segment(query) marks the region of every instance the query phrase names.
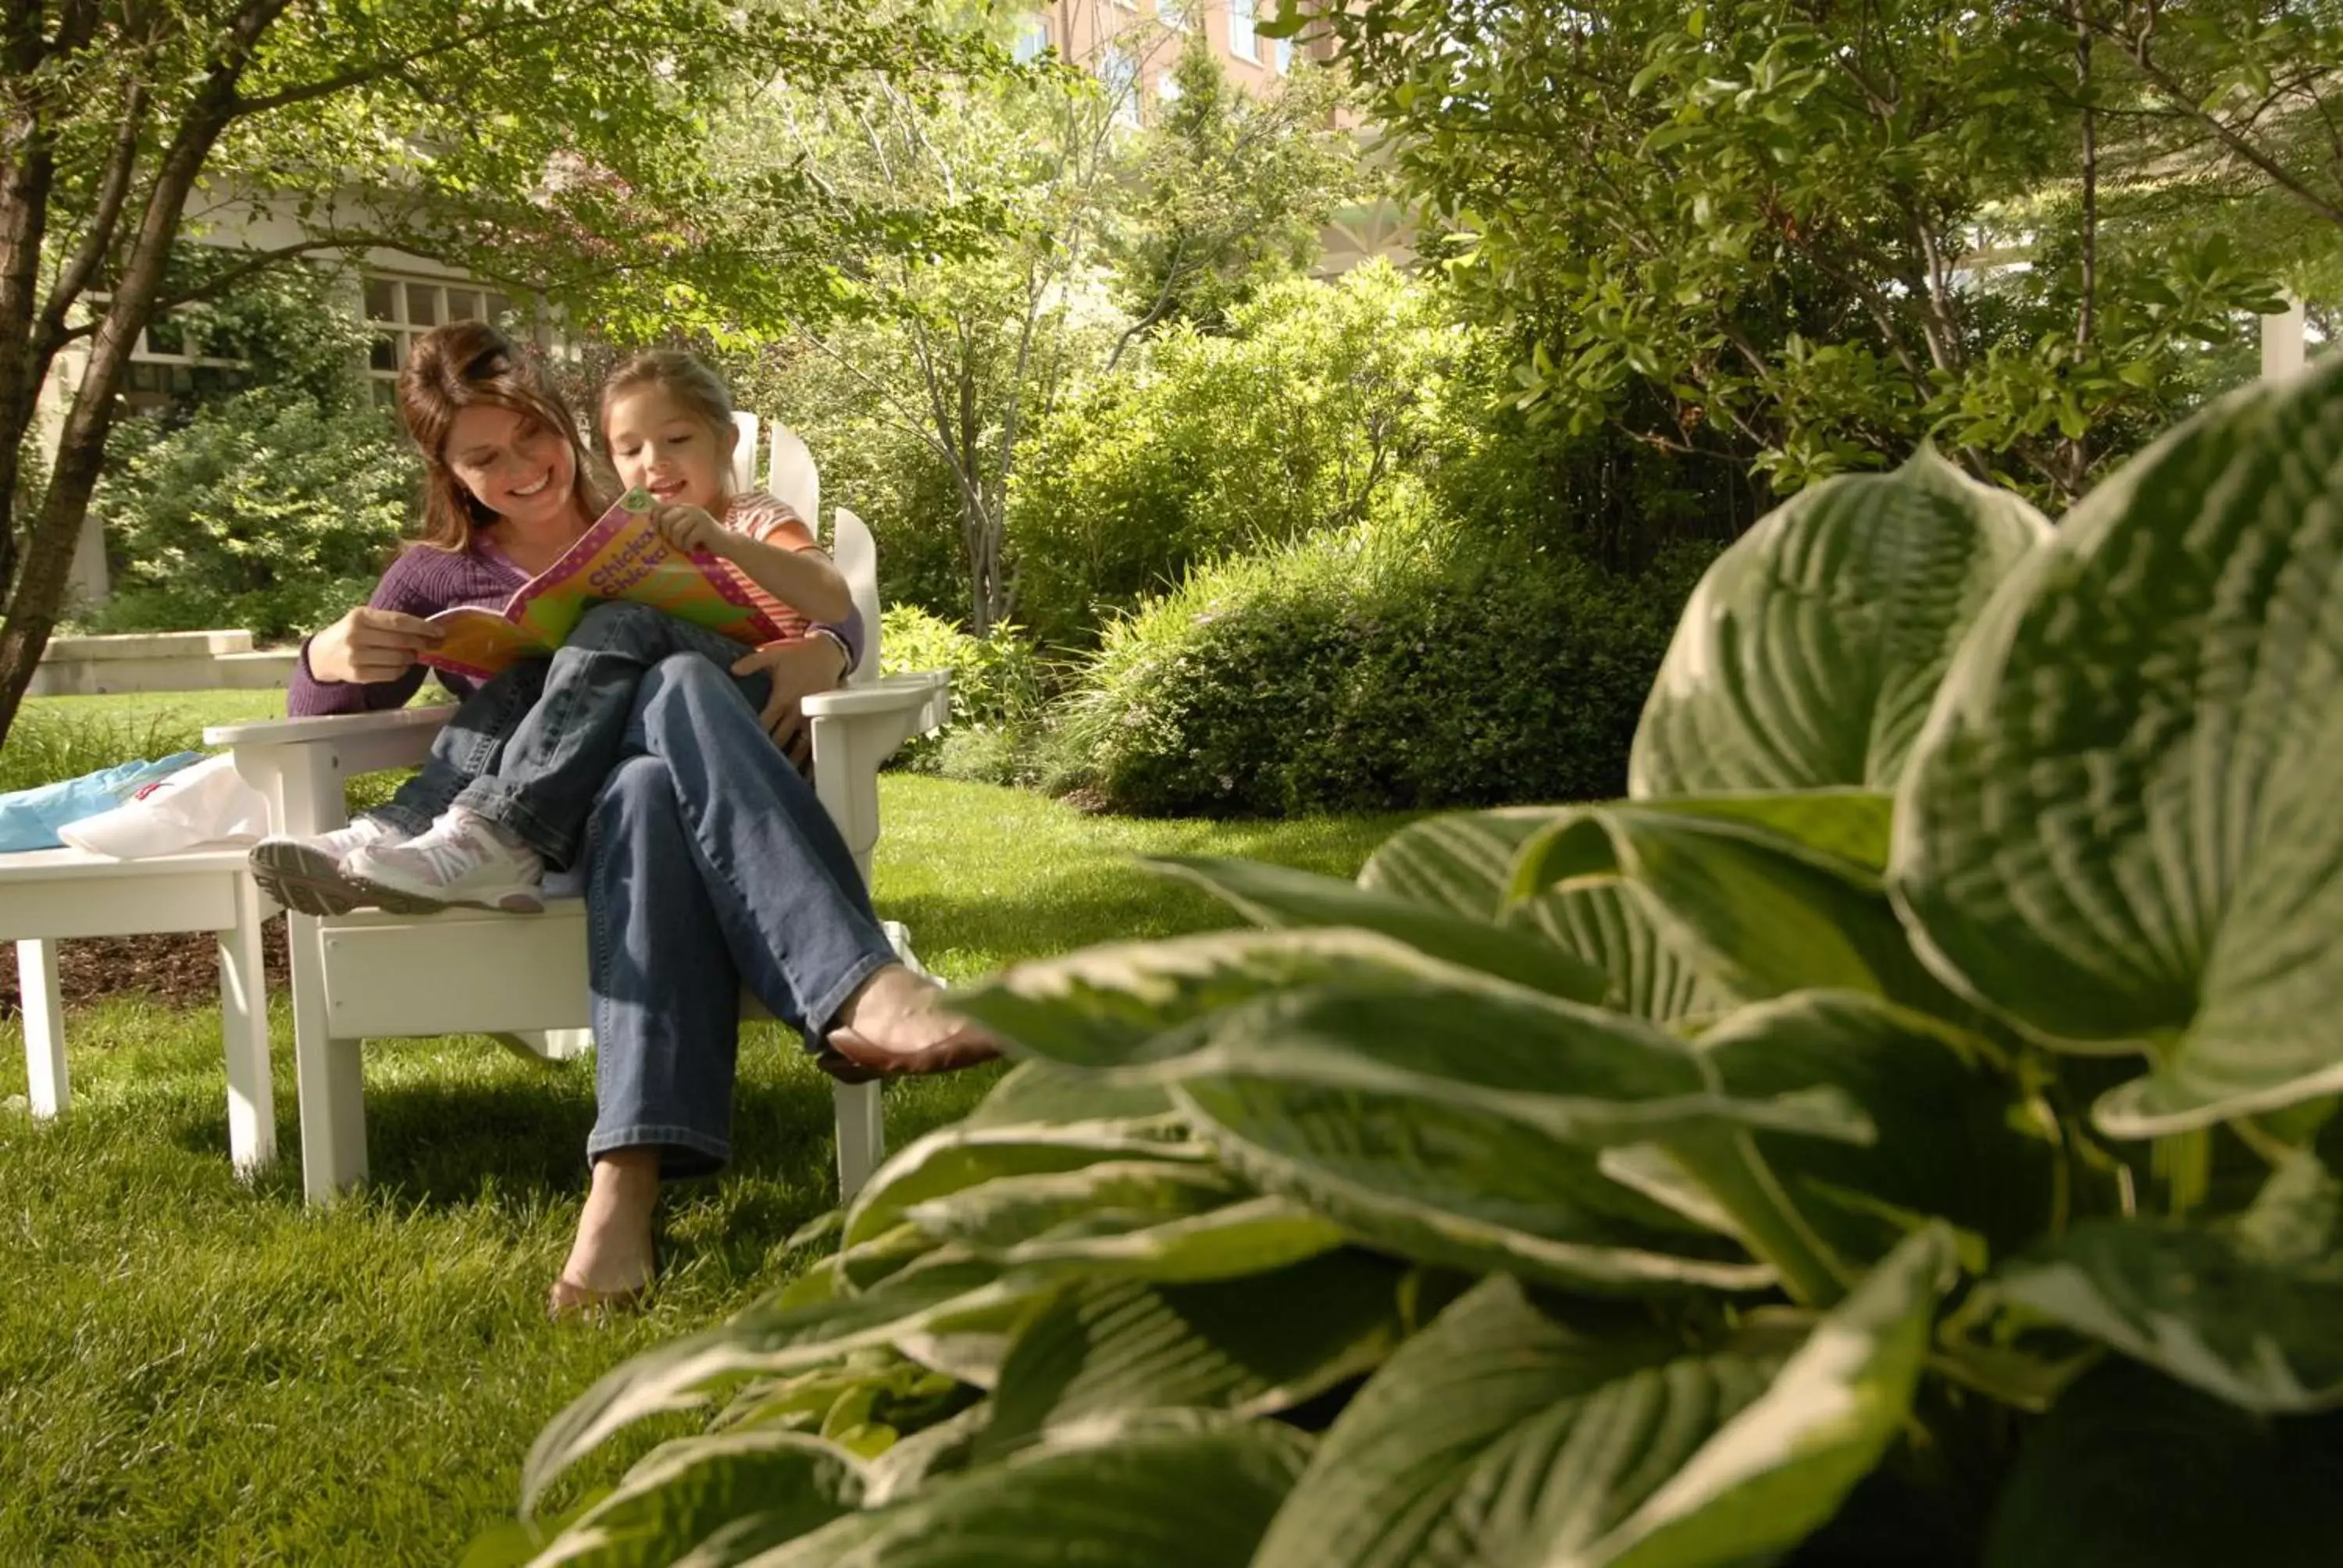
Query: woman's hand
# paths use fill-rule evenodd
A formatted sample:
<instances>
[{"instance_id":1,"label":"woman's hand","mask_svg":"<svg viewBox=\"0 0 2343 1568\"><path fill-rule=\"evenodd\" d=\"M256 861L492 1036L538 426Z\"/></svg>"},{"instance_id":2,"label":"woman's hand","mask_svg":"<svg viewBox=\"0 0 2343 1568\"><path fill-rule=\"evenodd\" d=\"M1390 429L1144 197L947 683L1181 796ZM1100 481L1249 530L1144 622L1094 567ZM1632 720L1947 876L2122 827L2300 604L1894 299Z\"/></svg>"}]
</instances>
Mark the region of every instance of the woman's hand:
<instances>
[{"instance_id":1,"label":"woman's hand","mask_svg":"<svg viewBox=\"0 0 2343 1568\"><path fill-rule=\"evenodd\" d=\"M393 611L360 606L315 636L307 648L310 676L326 682L372 684L393 679L406 673L417 661L417 654L440 643L443 632L422 618Z\"/></svg>"},{"instance_id":2,"label":"woman's hand","mask_svg":"<svg viewBox=\"0 0 2343 1568\"><path fill-rule=\"evenodd\" d=\"M671 548L682 552L703 551L721 558L728 558L727 541L735 537L706 510L695 506L674 503L659 506L650 514L653 525Z\"/></svg>"},{"instance_id":3,"label":"woman's hand","mask_svg":"<svg viewBox=\"0 0 2343 1568\"><path fill-rule=\"evenodd\" d=\"M760 719L775 742L801 772L810 772L810 737L799 707L804 697L836 688L846 674L846 655L830 637L816 635L768 644L739 659L731 668L734 676L745 676L762 670L771 678L771 692Z\"/></svg>"}]
</instances>

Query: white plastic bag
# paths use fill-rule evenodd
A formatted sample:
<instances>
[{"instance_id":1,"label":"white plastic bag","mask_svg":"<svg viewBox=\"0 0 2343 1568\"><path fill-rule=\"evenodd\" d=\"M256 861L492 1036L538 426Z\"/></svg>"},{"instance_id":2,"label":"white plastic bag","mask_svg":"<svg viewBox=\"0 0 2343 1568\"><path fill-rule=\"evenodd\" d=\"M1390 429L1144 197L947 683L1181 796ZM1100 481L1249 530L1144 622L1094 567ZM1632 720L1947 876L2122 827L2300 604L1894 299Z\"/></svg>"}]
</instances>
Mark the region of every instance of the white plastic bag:
<instances>
[{"instance_id":1,"label":"white plastic bag","mask_svg":"<svg viewBox=\"0 0 2343 1568\"><path fill-rule=\"evenodd\" d=\"M59 837L73 847L121 860L171 854L204 842L253 843L266 831L266 800L236 772L232 755L219 755L204 759L139 789L118 808L60 827Z\"/></svg>"}]
</instances>

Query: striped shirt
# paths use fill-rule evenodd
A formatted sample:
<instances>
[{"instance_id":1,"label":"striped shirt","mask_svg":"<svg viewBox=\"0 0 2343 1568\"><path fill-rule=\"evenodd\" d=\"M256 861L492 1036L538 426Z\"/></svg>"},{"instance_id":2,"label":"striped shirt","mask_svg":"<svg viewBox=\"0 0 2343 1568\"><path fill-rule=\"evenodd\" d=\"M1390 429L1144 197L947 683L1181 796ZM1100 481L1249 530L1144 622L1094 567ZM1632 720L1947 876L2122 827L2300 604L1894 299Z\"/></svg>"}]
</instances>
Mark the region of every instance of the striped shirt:
<instances>
[{"instance_id":1,"label":"striped shirt","mask_svg":"<svg viewBox=\"0 0 2343 1568\"><path fill-rule=\"evenodd\" d=\"M820 551L820 547L808 525L787 505L764 491L749 491L733 496L718 520L723 527L761 543L799 551ZM736 563L725 562L728 572L779 630L779 640L804 637L812 627L809 618L758 584Z\"/></svg>"}]
</instances>

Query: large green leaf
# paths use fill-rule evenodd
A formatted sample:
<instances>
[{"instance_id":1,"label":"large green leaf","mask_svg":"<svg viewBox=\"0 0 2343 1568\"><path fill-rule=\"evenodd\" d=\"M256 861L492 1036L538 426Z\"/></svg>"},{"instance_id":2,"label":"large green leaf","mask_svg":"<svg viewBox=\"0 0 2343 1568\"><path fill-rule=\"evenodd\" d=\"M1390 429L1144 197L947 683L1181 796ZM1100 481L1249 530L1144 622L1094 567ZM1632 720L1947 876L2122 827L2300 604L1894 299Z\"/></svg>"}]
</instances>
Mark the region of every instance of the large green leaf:
<instances>
[{"instance_id":1,"label":"large green leaf","mask_svg":"<svg viewBox=\"0 0 2343 1568\"><path fill-rule=\"evenodd\" d=\"M2106 1362L2066 1391L2046 1422L2029 1435L1996 1503L1981 1560L1985 1568L2204 1568L2210 1563L2255 1568L2331 1568L2343 1541L2343 1417L2263 1419L2127 1362Z\"/></svg>"},{"instance_id":2,"label":"large green leaf","mask_svg":"<svg viewBox=\"0 0 2343 1568\"><path fill-rule=\"evenodd\" d=\"M1493 921L1502 918L1509 901L1513 863L1523 845L1544 828L1554 814L1551 807L1529 807L1433 817L1406 826L1385 839L1366 862L1359 876L1360 886L1477 920Z\"/></svg>"},{"instance_id":3,"label":"large green leaf","mask_svg":"<svg viewBox=\"0 0 2343 1568\"><path fill-rule=\"evenodd\" d=\"M1254 1568L1471 1568L1484 1563L1534 1562L1574 1514L1596 1532L1615 1523L1718 1428L1761 1392L1794 1343L1712 1355L1686 1355L1679 1337L1641 1312L1565 1299L1539 1300L1509 1277L1487 1279L1396 1352L1335 1422L1264 1541Z\"/></svg>"},{"instance_id":4,"label":"large green leaf","mask_svg":"<svg viewBox=\"0 0 2343 1568\"><path fill-rule=\"evenodd\" d=\"M1921 1220L1938 1217L1984 1239L1997 1256L2033 1242L2050 1222L2056 1180L2056 1129L2046 1109L2035 1102L1991 1045L1935 1019L1858 993L1806 992L1744 1008L1702 1036L1701 1046L1732 1092L1759 1098L1825 1084L1845 1092L1875 1124L1879 1136L1864 1145L1759 1132L1753 1135L1765 1164L1788 1189L1806 1222L1841 1256L1867 1263L1884 1254Z\"/></svg>"},{"instance_id":5,"label":"large green leaf","mask_svg":"<svg viewBox=\"0 0 2343 1568\"><path fill-rule=\"evenodd\" d=\"M1559 811L1519 849L1511 886L1515 899L1533 900L1555 886L1614 880L1650 920L1662 940L1724 992L1752 1000L1805 989L1865 990L1912 1005L1935 1008L1950 1000L1916 958L1875 876L1852 861L1825 854L1757 822L1640 805L1571 808Z\"/></svg>"},{"instance_id":6,"label":"large green leaf","mask_svg":"<svg viewBox=\"0 0 2343 1568\"><path fill-rule=\"evenodd\" d=\"M1674 947L1616 880L1592 880L1513 904L1512 870L1522 848L1551 824L1555 813L1548 807L1440 816L1411 824L1385 840L1362 870L1361 884L1481 919L1535 929L1543 937L1602 970L1606 978L1603 1004L1659 1022L1725 1011L1736 998L1723 990Z\"/></svg>"},{"instance_id":7,"label":"large green leaf","mask_svg":"<svg viewBox=\"0 0 2343 1568\"><path fill-rule=\"evenodd\" d=\"M1137 1229L1209 1211L1247 1195L1247 1188L1230 1173L1213 1165L1151 1160L1107 1159L1073 1170L1002 1176L909 1204L908 1220L923 1233L993 1257L1071 1223L1090 1223L1100 1234Z\"/></svg>"},{"instance_id":8,"label":"large green leaf","mask_svg":"<svg viewBox=\"0 0 2343 1568\"><path fill-rule=\"evenodd\" d=\"M1295 1201L1274 1196L1259 1196L1206 1212L1141 1228L1119 1229L1076 1222L999 1252L999 1261L1028 1277L1042 1271L1073 1271L1091 1279L1130 1278L1160 1282L1206 1282L1242 1276L1309 1259L1335 1249L1347 1239L1342 1228Z\"/></svg>"},{"instance_id":9,"label":"large green leaf","mask_svg":"<svg viewBox=\"0 0 2343 1568\"><path fill-rule=\"evenodd\" d=\"M863 1487L861 1466L853 1457L815 1436L768 1428L752 1428L665 1443L634 1467L617 1489L575 1521L530 1561L529 1568L663 1568L686 1557L706 1568L729 1568L860 1507Z\"/></svg>"},{"instance_id":10,"label":"large green leaf","mask_svg":"<svg viewBox=\"0 0 2343 1568\"><path fill-rule=\"evenodd\" d=\"M1015 1125L1004 1127L949 1126L928 1134L890 1158L862 1189L848 1210L841 1241L850 1247L868 1242L901 1222L912 1205L1001 1178L1073 1171L1101 1162L1142 1160L1191 1163L1207 1157L1209 1151L1195 1143L1175 1141L1111 1125L1035 1126Z\"/></svg>"},{"instance_id":11,"label":"large green leaf","mask_svg":"<svg viewBox=\"0 0 2343 1568\"><path fill-rule=\"evenodd\" d=\"M863 1347L887 1344L914 1332L947 1331L963 1321L987 1322L1004 1306L1040 1293L1041 1285L1001 1281L996 1266L973 1260L946 1261L939 1266L906 1270L872 1292L798 1306L754 1305L723 1325L666 1342L618 1366L569 1404L538 1433L523 1469L522 1501L527 1508L559 1473L613 1433L649 1415L702 1405L710 1388L747 1374L772 1374L803 1370Z\"/></svg>"},{"instance_id":12,"label":"large green leaf","mask_svg":"<svg viewBox=\"0 0 2343 1568\"><path fill-rule=\"evenodd\" d=\"M1103 1568L1243 1568L1307 1456L1308 1439L1270 1421L1151 1421L1044 1443L998 1465L937 1479L897 1503L840 1520L765 1557L758 1568L1064 1568L1072 1563Z\"/></svg>"},{"instance_id":13,"label":"large green leaf","mask_svg":"<svg viewBox=\"0 0 2343 1568\"><path fill-rule=\"evenodd\" d=\"M1318 986L1221 1014L1197 1050L1141 1070L1192 1088L1200 1081L1239 1080L1418 1101L1518 1121L1569 1146L1588 1148L1667 1139L1694 1131L1761 1127L1794 1134L1866 1141L1871 1125L1841 1092L1825 1086L1757 1097L1725 1094L1704 1052L1641 1020L1491 981L1400 993Z\"/></svg>"},{"instance_id":14,"label":"large green leaf","mask_svg":"<svg viewBox=\"0 0 2343 1568\"><path fill-rule=\"evenodd\" d=\"M1666 940L1640 901L1616 880L1594 880L1549 891L1516 906L1511 919L1538 928L1551 940L1604 970L1607 982L1603 1005L1659 1023L1692 1022L1715 1017L1730 1010L1738 1000Z\"/></svg>"},{"instance_id":15,"label":"large green leaf","mask_svg":"<svg viewBox=\"0 0 2343 1568\"><path fill-rule=\"evenodd\" d=\"M1409 1273L1402 1265L1363 1251L1345 1251L1241 1279L1181 1286L1099 1280L1072 1285L1024 1329L1004 1363L977 1452L984 1459L1007 1453L1055 1429L1139 1411L1188 1407L1263 1414L1285 1409L1380 1363L1407 1334L1403 1292Z\"/></svg>"},{"instance_id":16,"label":"large green leaf","mask_svg":"<svg viewBox=\"0 0 2343 1568\"><path fill-rule=\"evenodd\" d=\"M1954 1241L1943 1226L1933 1226L1906 1239L1843 1302L1822 1318L1760 1396L1733 1417L1614 1527L1545 1554L1548 1568L1720 1568L1758 1560L1795 1543L1830 1518L1848 1493L1877 1464L1906 1422L1927 1350L1935 1310L1953 1275Z\"/></svg>"},{"instance_id":17,"label":"large green leaf","mask_svg":"<svg viewBox=\"0 0 2343 1568\"><path fill-rule=\"evenodd\" d=\"M1114 1067L1172 1057L1195 1046L1199 1026L1224 1010L1294 987L1342 980L1358 984L1414 985L1424 976L1454 972L1404 943L1364 930L1316 930L1216 932L1155 941L1099 945L1057 959L1017 965L989 983L955 995L955 1006L986 1024L1026 1054L1073 1067Z\"/></svg>"},{"instance_id":18,"label":"large green leaf","mask_svg":"<svg viewBox=\"0 0 2343 1568\"><path fill-rule=\"evenodd\" d=\"M2207 409L2126 466L2069 514L2054 540L2016 569L1960 651L1906 772L1898 803L1892 878L1896 898L1941 970L1972 993L2047 1038L2086 1049L2146 1050L2151 1071L2102 1097L2096 1119L2119 1137L2174 1131L2343 1089L2343 816L2334 799L2343 753L2343 357L2294 382L2252 387Z\"/></svg>"},{"instance_id":19,"label":"large green leaf","mask_svg":"<svg viewBox=\"0 0 2343 1568\"><path fill-rule=\"evenodd\" d=\"M1849 787L1779 792L1670 797L1639 801L1646 807L1756 824L1811 849L1877 873L1885 869L1892 841L1893 796L1881 791Z\"/></svg>"},{"instance_id":20,"label":"large green leaf","mask_svg":"<svg viewBox=\"0 0 2343 1568\"><path fill-rule=\"evenodd\" d=\"M1699 1568L1768 1561L1828 1519L1901 1429L1925 1356L1932 1312L1949 1268L1952 1243L1940 1228L1913 1236L1802 1340L1755 1327L1738 1343L1695 1354L1652 1321L1577 1302L1539 1300L1503 1277L1484 1282L1393 1356L1336 1422L1262 1545L1255 1568L1460 1568L1493 1563L1534 1563L1555 1568Z\"/></svg>"},{"instance_id":21,"label":"large green leaf","mask_svg":"<svg viewBox=\"0 0 2343 1568\"><path fill-rule=\"evenodd\" d=\"M2019 498L1973 482L1926 448L1890 475L1838 477L1800 492L1744 535L1709 569L1686 607L1638 727L1630 761L1630 792L1636 799L1718 791L1799 790L1841 786L1893 789L1954 651L1998 582L2049 533L2047 523Z\"/></svg>"},{"instance_id":22,"label":"large green leaf","mask_svg":"<svg viewBox=\"0 0 2343 1568\"><path fill-rule=\"evenodd\" d=\"M1831 1108L1734 1101L1713 1091L1697 1051L1646 1024L1491 983L1485 990L1398 998L1310 990L1222 1014L1209 1046L1166 1067L1183 1073L1177 1091L1194 1124L1242 1172L1366 1238L1403 1254L1473 1270L1510 1270L1591 1289L1635 1290L1677 1282L1746 1287L1769 1279L1729 1241L1604 1177L1595 1162L1600 1147L1789 1111L1820 1129L1859 1137L1862 1124L1840 1124Z\"/></svg>"},{"instance_id":23,"label":"large green leaf","mask_svg":"<svg viewBox=\"0 0 2343 1568\"><path fill-rule=\"evenodd\" d=\"M1429 956L1574 1000L1600 1001L1604 989L1604 976L1593 965L1522 931L1451 912L1442 908L1327 877L1260 862L1212 857L1161 857L1141 863L1202 886L1255 923L1274 929L1345 927L1372 930L1400 940Z\"/></svg>"},{"instance_id":24,"label":"large green leaf","mask_svg":"<svg viewBox=\"0 0 2343 1568\"><path fill-rule=\"evenodd\" d=\"M1107 1084L1093 1074L1035 1058L1013 1064L960 1124L970 1127L1000 1127L1036 1124L1076 1125L1105 1121L1124 1123L1121 1131L1158 1132L1173 1111L1168 1094L1159 1086L1141 1083Z\"/></svg>"},{"instance_id":25,"label":"large green leaf","mask_svg":"<svg viewBox=\"0 0 2343 1568\"><path fill-rule=\"evenodd\" d=\"M1649 895L1624 886L1613 854L1603 875L1584 865L1568 883L1522 900L1514 878L1524 848L1584 814L1572 809L1526 808L1434 818L1411 825L1387 839L1361 873L1364 886L1518 930L1531 930L1605 974L1603 1004L1662 1022L1710 1018L1780 985L1735 990L1729 963L1689 936L1681 919L1654 920ZM1684 830L1696 833L1714 823L1752 825L1764 834L1763 843L1798 860L1785 875L1800 879L1818 867L1829 873L1824 893L1834 903L1847 897L1835 884L1853 879L1858 909L1848 910L1909 985L1917 970L1876 891L1875 876L1885 861L1890 802L1873 791L1837 789L1789 794L1715 796L1640 802L1634 809L1663 826L1672 818L1691 819ZM1800 983L1819 983L1819 975L1802 969ZM1846 945L1833 935L1825 940L1833 951Z\"/></svg>"},{"instance_id":26,"label":"large green leaf","mask_svg":"<svg viewBox=\"0 0 2343 1568\"><path fill-rule=\"evenodd\" d=\"M2308 1156L2298 1156L2243 1219L2205 1225L2139 1221L2094 1221L2080 1225L2037 1253L2006 1265L1994 1282L2002 1296L2240 1407L2265 1413L2343 1409L2343 1252L2334 1245L2334 1187Z\"/></svg>"}]
</instances>

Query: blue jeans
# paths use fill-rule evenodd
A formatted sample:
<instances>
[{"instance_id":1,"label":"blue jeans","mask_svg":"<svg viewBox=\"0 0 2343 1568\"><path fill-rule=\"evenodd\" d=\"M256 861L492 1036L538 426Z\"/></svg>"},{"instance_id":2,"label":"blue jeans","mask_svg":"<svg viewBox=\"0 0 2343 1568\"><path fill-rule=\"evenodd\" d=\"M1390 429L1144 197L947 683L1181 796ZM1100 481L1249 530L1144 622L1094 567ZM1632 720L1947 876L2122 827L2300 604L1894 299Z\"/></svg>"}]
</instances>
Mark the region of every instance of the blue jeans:
<instances>
[{"instance_id":1,"label":"blue jeans","mask_svg":"<svg viewBox=\"0 0 2343 1568\"><path fill-rule=\"evenodd\" d=\"M728 1161L740 990L745 987L814 1046L857 988L894 958L848 849L810 788L763 731L757 710L726 671L696 652L659 659L639 679L621 741L626 755L603 782L588 815L584 855L598 1116L588 1146L589 1159L623 1147L659 1147L663 1176L705 1174Z\"/></svg>"},{"instance_id":2,"label":"blue jeans","mask_svg":"<svg viewBox=\"0 0 2343 1568\"><path fill-rule=\"evenodd\" d=\"M367 813L411 835L419 833L452 805L462 789L476 778L494 772L507 742L524 716L539 701L548 672L549 661L540 658L519 661L478 688L459 704L437 736L424 766L400 786L390 800Z\"/></svg>"},{"instance_id":3,"label":"blue jeans","mask_svg":"<svg viewBox=\"0 0 2343 1568\"><path fill-rule=\"evenodd\" d=\"M622 758L639 684L649 670L671 656L689 655L710 660L720 674L747 650L739 644L641 603L608 600L592 605L547 666L539 699L521 714L490 769L464 785L453 802L506 828L557 867L572 859L598 792ZM759 671L745 678L726 677L757 710L770 693L769 677Z\"/></svg>"}]
</instances>

